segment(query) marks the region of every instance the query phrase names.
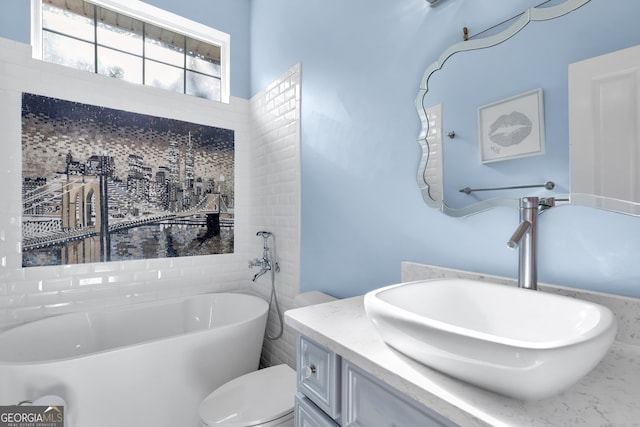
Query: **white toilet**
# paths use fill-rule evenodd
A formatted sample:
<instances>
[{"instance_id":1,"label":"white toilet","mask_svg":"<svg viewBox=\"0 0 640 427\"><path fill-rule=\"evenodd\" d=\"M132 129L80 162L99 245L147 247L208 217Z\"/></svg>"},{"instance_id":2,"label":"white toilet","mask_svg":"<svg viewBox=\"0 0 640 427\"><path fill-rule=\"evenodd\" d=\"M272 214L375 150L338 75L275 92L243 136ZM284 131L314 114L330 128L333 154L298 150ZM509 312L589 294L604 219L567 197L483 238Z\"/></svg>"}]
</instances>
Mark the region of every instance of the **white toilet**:
<instances>
[{"instance_id":1,"label":"white toilet","mask_svg":"<svg viewBox=\"0 0 640 427\"><path fill-rule=\"evenodd\" d=\"M294 398L296 390L296 372L288 366L283 364L252 372L232 380L218 388L204 399L199 408L200 426L205 427L221 426L228 427L273 427L278 426L289 427L294 425Z\"/></svg>"}]
</instances>

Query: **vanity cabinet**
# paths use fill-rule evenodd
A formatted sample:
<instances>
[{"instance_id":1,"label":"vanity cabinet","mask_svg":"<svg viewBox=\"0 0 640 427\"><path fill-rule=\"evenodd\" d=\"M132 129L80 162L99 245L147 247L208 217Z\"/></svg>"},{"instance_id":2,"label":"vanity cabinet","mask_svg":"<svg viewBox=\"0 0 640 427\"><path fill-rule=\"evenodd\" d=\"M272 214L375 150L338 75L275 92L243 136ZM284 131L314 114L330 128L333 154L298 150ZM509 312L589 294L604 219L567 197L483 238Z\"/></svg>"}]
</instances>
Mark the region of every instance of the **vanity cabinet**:
<instances>
[{"instance_id":1,"label":"vanity cabinet","mask_svg":"<svg viewBox=\"0 0 640 427\"><path fill-rule=\"evenodd\" d=\"M453 423L376 379L352 363L306 337L301 335L298 339L297 353L297 383L299 392L296 396L295 407L295 427L367 427L398 426L412 427L416 426L427 427L455 427Z\"/></svg>"},{"instance_id":2,"label":"vanity cabinet","mask_svg":"<svg viewBox=\"0 0 640 427\"><path fill-rule=\"evenodd\" d=\"M354 427L390 426L451 427L457 426L433 411L418 404L394 389L379 381L348 361L344 361L342 373L343 415L342 413L343 426Z\"/></svg>"},{"instance_id":3,"label":"vanity cabinet","mask_svg":"<svg viewBox=\"0 0 640 427\"><path fill-rule=\"evenodd\" d=\"M324 347L303 336L299 336L297 350L297 382L298 390L332 419L339 420L340 416L340 368L341 358Z\"/></svg>"},{"instance_id":4,"label":"vanity cabinet","mask_svg":"<svg viewBox=\"0 0 640 427\"><path fill-rule=\"evenodd\" d=\"M295 425L298 427L337 427L339 425L325 413L321 410L309 399L300 393L297 393L295 399Z\"/></svg>"}]
</instances>

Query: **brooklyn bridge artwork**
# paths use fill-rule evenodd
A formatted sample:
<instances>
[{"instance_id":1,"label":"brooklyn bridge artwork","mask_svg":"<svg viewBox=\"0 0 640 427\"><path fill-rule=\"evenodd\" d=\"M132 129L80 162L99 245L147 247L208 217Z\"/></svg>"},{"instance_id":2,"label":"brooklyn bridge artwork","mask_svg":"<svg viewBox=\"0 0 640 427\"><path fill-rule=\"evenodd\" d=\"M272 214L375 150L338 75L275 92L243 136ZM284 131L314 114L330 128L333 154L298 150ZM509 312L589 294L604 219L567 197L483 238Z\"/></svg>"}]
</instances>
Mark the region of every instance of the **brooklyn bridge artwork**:
<instances>
[{"instance_id":1,"label":"brooklyn bridge artwork","mask_svg":"<svg viewBox=\"0 0 640 427\"><path fill-rule=\"evenodd\" d=\"M231 130L112 109L31 94L22 93L22 263L24 267L232 253L234 249L234 134Z\"/></svg>"}]
</instances>

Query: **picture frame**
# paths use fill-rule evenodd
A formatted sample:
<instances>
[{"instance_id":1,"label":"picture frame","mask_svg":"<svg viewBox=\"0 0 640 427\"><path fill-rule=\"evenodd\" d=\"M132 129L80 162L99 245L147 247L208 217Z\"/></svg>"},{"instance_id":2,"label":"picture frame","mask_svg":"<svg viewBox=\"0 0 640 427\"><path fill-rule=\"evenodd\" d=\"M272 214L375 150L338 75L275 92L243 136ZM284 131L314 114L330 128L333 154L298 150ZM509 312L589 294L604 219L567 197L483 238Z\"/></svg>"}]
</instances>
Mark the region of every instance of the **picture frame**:
<instances>
[{"instance_id":1,"label":"picture frame","mask_svg":"<svg viewBox=\"0 0 640 427\"><path fill-rule=\"evenodd\" d=\"M539 88L478 107L478 126L480 159L482 163L488 163L545 154L545 137L543 99L543 90Z\"/></svg>"}]
</instances>

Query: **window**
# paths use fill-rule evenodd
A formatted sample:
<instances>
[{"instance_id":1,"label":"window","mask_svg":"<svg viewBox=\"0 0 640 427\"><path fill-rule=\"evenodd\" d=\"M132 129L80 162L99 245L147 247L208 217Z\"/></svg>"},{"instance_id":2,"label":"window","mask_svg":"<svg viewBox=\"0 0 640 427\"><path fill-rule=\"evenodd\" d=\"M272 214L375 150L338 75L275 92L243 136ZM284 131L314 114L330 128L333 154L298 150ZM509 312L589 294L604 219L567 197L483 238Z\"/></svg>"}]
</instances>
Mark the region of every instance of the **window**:
<instances>
[{"instance_id":1,"label":"window","mask_svg":"<svg viewBox=\"0 0 640 427\"><path fill-rule=\"evenodd\" d=\"M229 35L136 0L32 0L32 41L34 58L128 81L204 98L225 102L229 102Z\"/></svg>"}]
</instances>

